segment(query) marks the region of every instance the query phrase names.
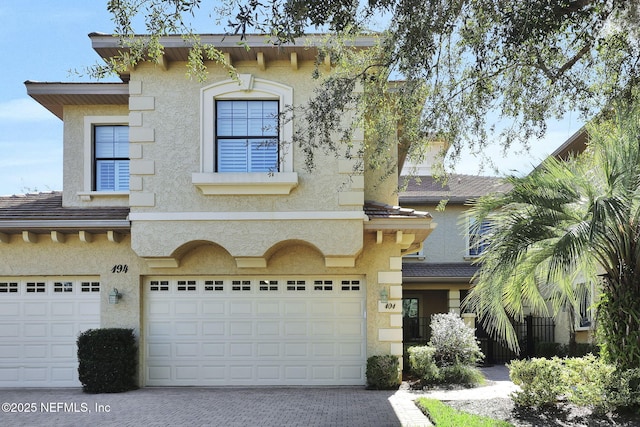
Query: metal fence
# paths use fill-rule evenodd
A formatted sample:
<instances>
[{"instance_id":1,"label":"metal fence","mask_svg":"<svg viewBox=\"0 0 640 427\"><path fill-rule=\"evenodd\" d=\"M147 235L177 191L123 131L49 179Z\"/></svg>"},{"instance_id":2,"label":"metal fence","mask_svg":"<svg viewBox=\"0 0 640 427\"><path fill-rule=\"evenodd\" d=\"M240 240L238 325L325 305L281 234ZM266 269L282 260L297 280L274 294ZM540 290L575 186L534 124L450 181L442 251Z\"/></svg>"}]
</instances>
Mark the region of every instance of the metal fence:
<instances>
[{"instance_id":1,"label":"metal fence","mask_svg":"<svg viewBox=\"0 0 640 427\"><path fill-rule=\"evenodd\" d=\"M523 322L511 322L517 334L520 348L520 353L519 355L510 350L506 344L489 336L481 325L477 325L476 334L480 342L481 349L485 355L485 363L489 364L506 363L514 359L521 359L536 356L536 352L537 344L543 342L550 343L555 342L555 323L553 318L545 317L541 317L527 316Z\"/></svg>"},{"instance_id":2,"label":"metal fence","mask_svg":"<svg viewBox=\"0 0 640 427\"><path fill-rule=\"evenodd\" d=\"M504 343L489 336L480 324L476 325L476 335L480 343L480 348L485 356L485 364L499 364L506 363L513 359L534 357L538 343L545 342L550 343L555 341L555 324L553 318L527 316L524 322L512 322L517 335L521 351L519 355L510 350ZM403 326L405 344L426 344L430 338L430 317L418 317L416 318L405 318Z\"/></svg>"}]
</instances>

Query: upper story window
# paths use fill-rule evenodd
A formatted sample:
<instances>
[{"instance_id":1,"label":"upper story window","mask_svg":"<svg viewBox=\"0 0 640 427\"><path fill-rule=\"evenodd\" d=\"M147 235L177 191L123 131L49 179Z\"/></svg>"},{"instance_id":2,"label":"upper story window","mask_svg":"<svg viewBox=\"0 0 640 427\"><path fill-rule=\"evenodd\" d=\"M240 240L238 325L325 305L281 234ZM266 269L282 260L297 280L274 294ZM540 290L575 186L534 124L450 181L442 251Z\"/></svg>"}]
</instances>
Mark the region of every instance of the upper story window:
<instances>
[{"instance_id":1,"label":"upper story window","mask_svg":"<svg viewBox=\"0 0 640 427\"><path fill-rule=\"evenodd\" d=\"M95 125L93 129L95 173L94 184L96 191L129 191L129 130L127 125Z\"/></svg>"},{"instance_id":2,"label":"upper story window","mask_svg":"<svg viewBox=\"0 0 640 427\"><path fill-rule=\"evenodd\" d=\"M278 122L279 102L275 100L216 100L216 146L217 172L277 172L279 168L279 137Z\"/></svg>"},{"instance_id":3,"label":"upper story window","mask_svg":"<svg viewBox=\"0 0 640 427\"><path fill-rule=\"evenodd\" d=\"M467 257L478 257L488 248L488 242L486 238L487 235L490 230L490 222L485 220L480 222L472 218L469 221L468 236Z\"/></svg>"},{"instance_id":4,"label":"upper story window","mask_svg":"<svg viewBox=\"0 0 640 427\"><path fill-rule=\"evenodd\" d=\"M218 82L201 89L201 125L200 170L192 174L192 182L204 195L288 195L298 184L298 175L293 169L293 121L287 112L289 107L293 105L293 88L278 82L257 78L250 74L240 74L237 79Z\"/></svg>"},{"instance_id":5,"label":"upper story window","mask_svg":"<svg viewBox=\"0 0 640 427\"><path fill-rule=\"evenodd\" d=\"M105 197L112 198L129 197L129 116L125 115L113 116L85 116L83 134L84 141L83 150L83 161L82 186L78 194L83 201L89 201L94 197Z\"/></svg>"}]
</instances>

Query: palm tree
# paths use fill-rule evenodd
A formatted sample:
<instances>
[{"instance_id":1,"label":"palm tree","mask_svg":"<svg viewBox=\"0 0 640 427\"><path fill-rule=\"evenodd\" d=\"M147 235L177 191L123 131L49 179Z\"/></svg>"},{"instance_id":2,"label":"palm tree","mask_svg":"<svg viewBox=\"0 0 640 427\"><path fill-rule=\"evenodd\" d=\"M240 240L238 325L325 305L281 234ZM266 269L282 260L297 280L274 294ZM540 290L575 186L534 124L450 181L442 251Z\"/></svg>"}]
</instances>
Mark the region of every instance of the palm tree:
<instances>
[{"instance_id":1,"label":"palm tree","mask_svg":"<svg viewBox=\"0 0 640 427\"><path fill-rule=\"evenodd\" d=\"M636 102L616 106L609 117L589 126L589 143L585 152L566 161L549 158L528 176L507 178L513 189L506 193L486 196L473 203L468 215L491 224L485 236L488 247L478 259L480 267L465 304L478 314L479 319L490 333L503 338L512 349L518 351L518 341L510 320L524 318L526 306L532 313L557 315L567 305L574 310L578 309L582 292L594 285L599 294L598 313L599 334L603 355L620 368L640 367L640 104Z\"/></svg>"}]
</instances>

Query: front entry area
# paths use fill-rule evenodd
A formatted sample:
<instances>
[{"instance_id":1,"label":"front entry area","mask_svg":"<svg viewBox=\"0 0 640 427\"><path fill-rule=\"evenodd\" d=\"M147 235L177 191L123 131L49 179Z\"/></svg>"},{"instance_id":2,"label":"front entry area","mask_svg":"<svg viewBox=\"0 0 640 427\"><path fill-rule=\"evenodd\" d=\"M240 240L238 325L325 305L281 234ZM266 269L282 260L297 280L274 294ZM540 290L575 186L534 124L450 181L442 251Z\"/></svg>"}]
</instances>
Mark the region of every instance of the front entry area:
<instances>
[{"instance_id":1,"label":"front entry area","mask_svg":"<svg viewBox=\"0 0 640 427\"><path fill-rule=\"evenodd\" d=\"M447 313L449 308L449 298L447 290L422 290L418 291L403 292L403 339L405 343L427 344L431 336L430 319L433 314L442 313Z\"/></svg>"},{"instance_id":2,"label":"front entry area","mask_svg":"<svg viewBox=\"0 0 640 427\"><path fill-rule=\"evenodd\" d=\"M144 281L144 311L146 319L144 328L145 380L147 386L280 385L364 385L366 360L365 283L362 277L160 277L147 277Z\"/></svg>"}]
</instances>

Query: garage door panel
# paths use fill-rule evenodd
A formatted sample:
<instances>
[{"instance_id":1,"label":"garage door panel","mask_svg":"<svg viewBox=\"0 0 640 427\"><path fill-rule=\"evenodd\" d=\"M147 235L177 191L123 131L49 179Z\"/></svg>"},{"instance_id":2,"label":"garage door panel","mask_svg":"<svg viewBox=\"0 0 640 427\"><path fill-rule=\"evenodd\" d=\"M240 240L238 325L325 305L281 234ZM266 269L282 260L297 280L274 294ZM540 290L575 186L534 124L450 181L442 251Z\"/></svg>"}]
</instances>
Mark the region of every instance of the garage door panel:
<instances>
[{"instance_id":1,"label":"garage door panel","mask_svg":"<svg viewBox=\"0 0 640 427\"><path fill-rule=\"evenodd\" d=\"M257 325L257 332L260 337L266 336L280 336L280 323L272 321L260 321Z\"/></svg>"},{"instance_id":2,"label":"garage door panel","mask_svg":"<svg viewBox=\"0 0 640 427\"><path fill-rule=\"evenodd\" d=\"M7 318L11 318L19 315L20 309L20 305L13 303L0 303L0 319Z\"/></svg>"},{"instance_id":3,"label":"garage door panel","mask_svg":"<svg viewBox=\"0 0 640 427\"><path fill-rule=\"evenodd\" d=\"M99 301L87 301L85 298L77 307L77 316L81 319L90 318L92 321L95 317L96 313L100 313L100 305Z\"/></svg>"},{"instance_id":4,"label":"garage door panel","mask_svg":"<svg viewBox=\"0 0 640 427\"><path fill-rule=\"evenodd\" d=\"M48 303L44 301L40 302L25 302L23 305L23 311L26 318L49 318L49 310Z\"/></svg>"},{"instance_id":5,"label":"garage door panel","mask_svg":"<svg viewBox=\"0 0 640 427\"><path fill-rule=\"evenodd\" d=\"M295 321L291 322L285 324L285 337L296 336L307 336L307 322Z\"/></svg>"},{"instance_id":6,"label":"garage door panel","mask_svg":"<svg viewBox=\"0 0 640 427\"><path fill-rule=\"evenodd\" d=\"M232 366L229 370L229 378L231 381L244 380L252 380L254 377L253 369L253 365L247 364L246 365Z\"/></svg>"},{"instance_id":7,"label":"garage door panel","mask_svg":"<svg viewBox=\"0 0 640 427\"><path fill-rule=\"evenodd\" d=\"M226 345L223 343L203 343L202 347L203 351L202 355L206 358L217 357L224 357L226 352L225 353L225 349Z\"/></svg>"},{"instance_id":8,"label":"garage door panel","mask_svg":"<svg viewBox=\"0 0 640 427\"><path fill-rule=\"evenodd\" d=\"M24 345L22 353L25 358L47 358L48 354L49 347L46 345Z\"/></svg>"},{"instance_id":9,"label":"garage door panel","mask_svg":"<svg viewBox=\"0 0 640 427\"><path fill-rule=\"evenodd\" d=\"M46 323L40 323L38 324L34 323L29 324L24 324L24 338L45 338L49 335L48 326Z\"/></svg>"},{"instance_id":10,"label":"garage door panel","mask_svg":"<svg viewBox=\"0 0 640 427\"><path fill-rule=\"evenodd\" d=\"M204 320L203 323L203 337L210 336L218 336L225 335L225 321L208 321Z\"/></svg>"},{"instance_id":11,"label":"garage door panel","mask_svg":"<svg viewBox=\"0 0 640 427\"><path fill-rule=\"evenodd\" d=\"M232 337L252 335L253 327L252 322L242 321L232 321L229 323L230 329L230 333Z\"/></svg>"},{"instance_id":12,"label":"garage door panel","mask_svg":"<svg viewBox=\"0 0 640 427\"><path fill-rule=\"evenodd\" d=\"M184 357L196 357L200 354L199 343L195 342L191 342L187 343L182 342L175 344L175 349L176 351L175 356L179 358Z\"/></svg>"},{"instance_id":13,"label":"garage door panel","mask_svg":"<svg viewBox=\"0 0 640 427\"><path fill-rule=\"evenodd\" d=\"M0 382L5 383L17 383L20 378L19 372L19 368L15 367L5 368L0 367Z\"/></svg>"},{"instance_id":14,"label":"garage door panel","mask_svg":"<svg viewBox=\"0 0 640 427\"><path fill-rule=\"evenodd\" d=\"M262 365L256 366L256 371L257 377L259 381L268 381L277 380L281 377L280 366L278 365L272 365L268 366Z\"/></svg>"},{"instance_id":15,"label":"garage door panel","mask_svg":"<svg viewBox=\"0 0 640 427\"><path fill-rule=\"evenodd\" d=\"M347 287L334 280L287 279L269 280L247 277L236 279L214 278L148 278L145 282L144 308L147 375L147 385L313 385L363 385L365 360L364 287L361 280L347 280ZM166 283L165 292L153 291L150 283ZM178 291L178 283L191 283L191 291Z\"/></svg>"},{"instance_id":16,"label":"garage door panel","mask_svg":"<svg viewBox=\"0 0 640 427\"><path fill-rule=\"evenodd\" d=\"M147 329L149 336L153 337L168 336L166 337L172 336L172 325L170 321L165 321L163 322L157 321L153 322L150 322Z\"/></svg>"},{"instance_id":17,"label":"garage door panel","mask_svg":"<svg viewBox=\"0 0 640 427\"><path fill-rule=\"evenodd\" d=\"M337 335L343 337L354 336L358 336L362 335L364 327L364 322L357 320L347 320L340 322L337 326Z\"/></svg>"},{"instance_id":18,"label":"garage door panel","mask_svg":"<svg viewBox=\"0 0 640 427\"><path fill-rule=\"evenodd\" d=\"M51 325L51 337L66 337L68 338L75 337L75 329L74 324L70 323L55 323Z\"/></svg>"},{"instance_id":19,"label":"garage door panel","mask_svg":"<svg viewBox=\"0 0 640 427\"><path fill-rule=\"evenodd\" d=\"M153 301L148 303L148 313L151 315L159 315L163 314L167 315L171 314L170 309L172 304L168 301Z\"/></svg>"},{"instance_id":20,"label":"garage door panel","mask_svg":"<svg viewBox=\"0 0 640 427\"><path fill-rule=\"evenodd\" d=\"M231 316L244 315L252 315L252 302L242 301L231 301L229 304L229 313Z\"/></svg>"},{"instance_id":21,"label":"garage door panel","mask_svg":"<svg viewBox=\"0 0 640 427\"><path fill-rule=\"evenodd\" d=\"M88 278L76 278L61 280L57 278L44 278L33 281L29 280L4 280L0 277L0 285L10 283L12 291L8 292L0 292L0 339L10 340L11 344L0 345L0 387L77 387L81 385L77 377L77 336L84 330L99 327L99 317L100 289L99 282Z\"/></svg>"},{"instance_id":22,"label":"garage door panel","mask_svg":"<svg viewBox=\"0 0 640 427\"><path fill-rule=\"evenodd\" d=\"M74 316L74 304L69 302L54 302L50 304L51 310L51 315L54 317L58 316L62 317L67 316Z\"/></svg>"},{"instance_id":23,"label":"garage door panel","mask_svg":"<svg viewBox=\"0 0 640 427\"><path fill-rule=\"evenodd\" d=\"M229 352L230 356L235 357L251 357L253 354L253 343L244 342L244 343L233 342L229 344Z\"/></svg>"},{"instance_id":24,"label":"garage door panel","mask_svg":"<svg viewBox=\"0 0 640 427\"><path fill-rule=\"evenodd\" d=\"M277 343L269 342L258 342L257 345L257 356L262 358L267 357L279 357L282 355L281 348L281 344Z\"/></svg>"},{"instance_id":25,"label":"garage door panel","mask_svg":"<svg viewBox=\"0 0 640 427\"><path fill-rule=\"evenodd\" d=\"M194 336L198 335L199 323L196 321L176 321L174 324L175 329L174 332L174 336L177 337L190 336Z\"/></svg>"},{"instance_id":26,"label":"garage door panel","mask_svg":"<svg viewBox=\"0 0 640 427\"><path fill-rule=\"evenodd\" d=\"M175 305L175 315L195 314L199 313L198 312L198 303L194 301L195 302L187 301L176 301L174 307Z\"/></svg>"},{"instance_id":27,"label":"garage door panel","mask_svg":"<svg viewBox=\"0 0 640 427\"><path fill-rule=\"evenodd\" d=\"M20 332L20 324L16 323L1 323L0 326L0 337L3 338L14 338L19 336Z\"/></svg>"},{"instance_id":28,"label":"garage door panel","mask_svg":"<svg viewBox=\"0 0 640 427\"><path fill-rule=\"evenodd\" d=\"M225 301L203 301L203 314L210 315L225 315Z\"/></svg>"},{"instance_id":29,"label":"garage door panel","mask_svg":"<svg viewBox=\"0 0 640 427\"><path fill-rule=\"evenodd\" d=\"M171 351L172 345L168 343L163 344L151 344L147 346L147 353L150 357L157 358L171 358Z\"/></svg>"}]
</instances>

